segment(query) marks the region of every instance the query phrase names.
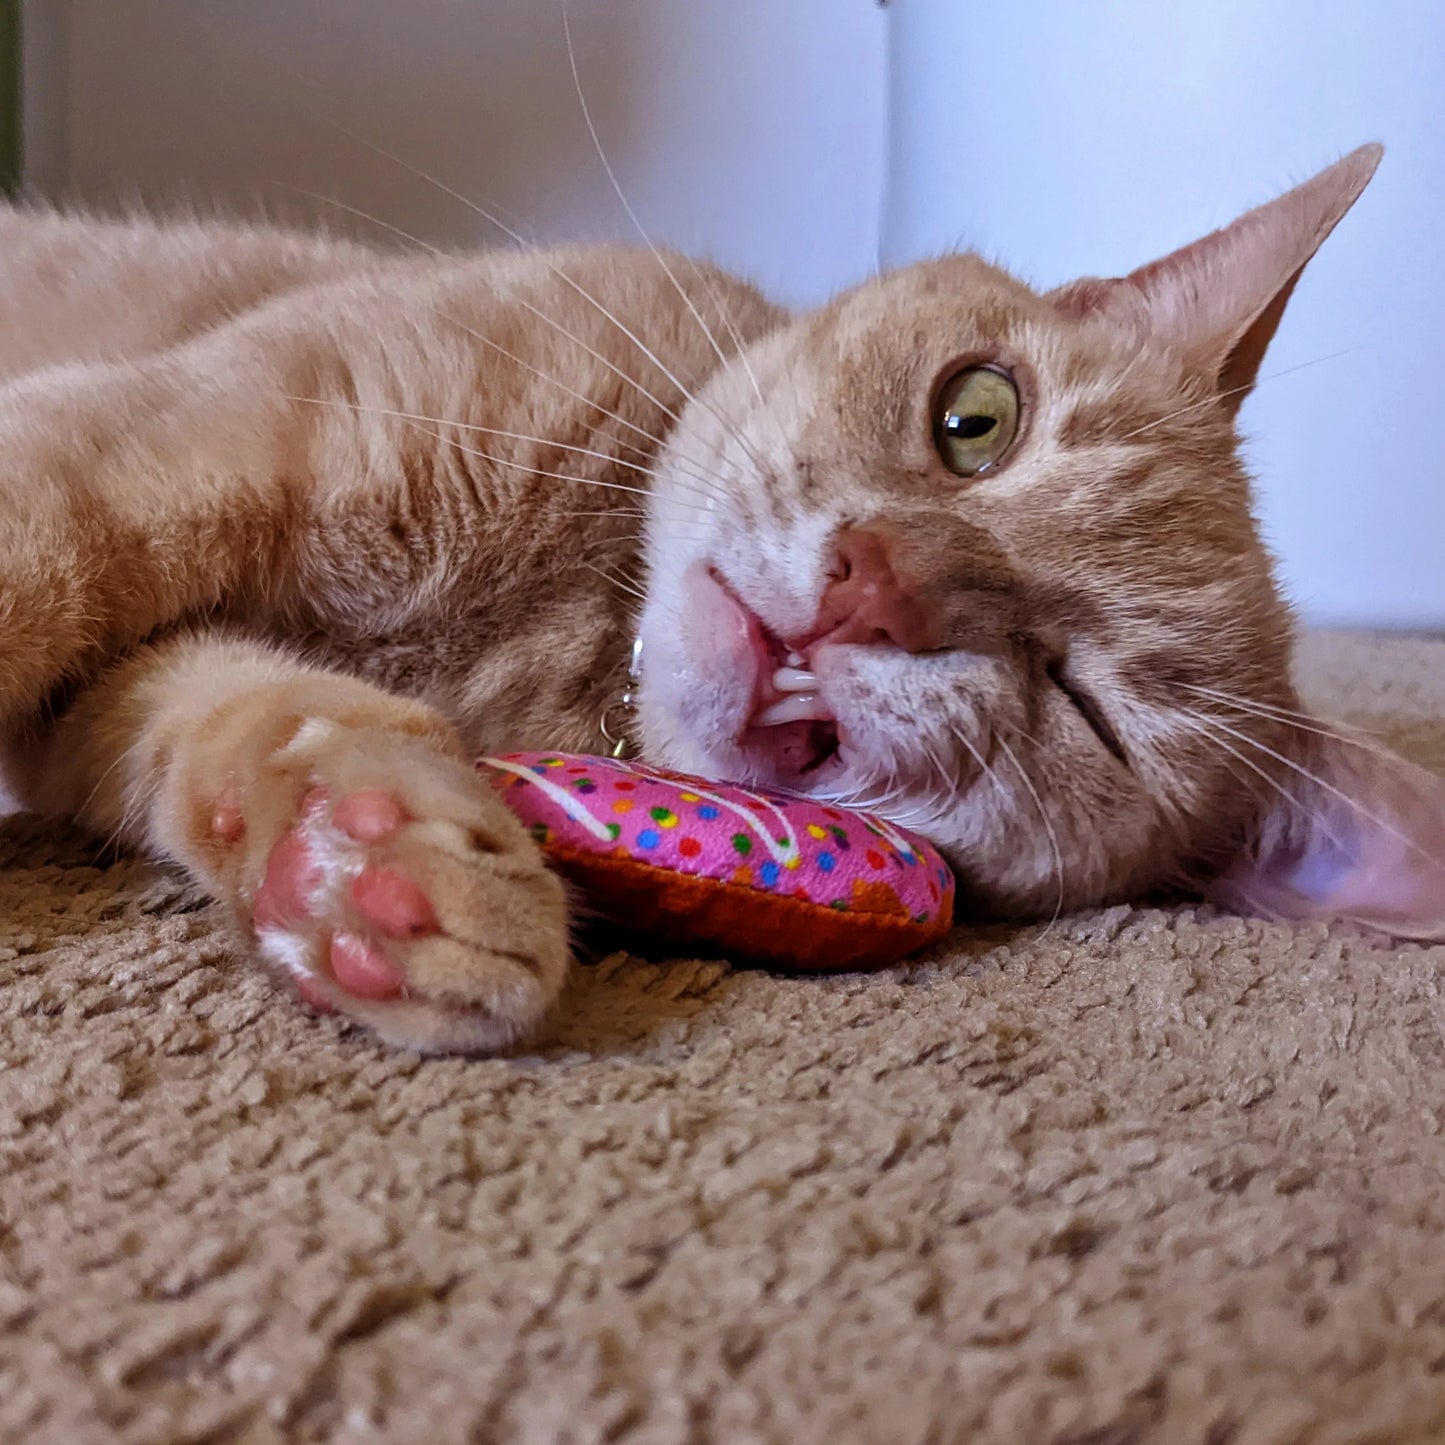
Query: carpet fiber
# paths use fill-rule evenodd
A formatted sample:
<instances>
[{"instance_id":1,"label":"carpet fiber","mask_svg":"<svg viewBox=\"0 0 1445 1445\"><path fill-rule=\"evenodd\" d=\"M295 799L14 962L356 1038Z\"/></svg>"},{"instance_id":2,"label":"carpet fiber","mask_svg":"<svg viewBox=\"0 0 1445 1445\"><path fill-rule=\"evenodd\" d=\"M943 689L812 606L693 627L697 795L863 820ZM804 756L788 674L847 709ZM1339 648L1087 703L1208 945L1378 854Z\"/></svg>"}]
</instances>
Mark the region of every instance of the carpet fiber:
<instances>
[{"instance_id":1,"label":"carpet fiber","mask_svg":"<svg viewBox=\"0 0 1445 1445\"><path fill-rule=\"evenodd\" d=\"M0 1432L4 1445L102 1442L816 1442L1241 1445L1445 1440L1445 947L1398 947L1349 927L1289 929L1195 910L1112 909L1021 932L961 930L930 958L874 976L790 979L713 963L650 964L620 955L580 971L566 1015L545 1047L514 1061L417 1061L303 1012L234 955L218 922L169 876L23 818L0 825ZM1445 767L1445 643L1336 636L1307 642L1302 669L1314 697Z\"/></svg>"}]
</instances>

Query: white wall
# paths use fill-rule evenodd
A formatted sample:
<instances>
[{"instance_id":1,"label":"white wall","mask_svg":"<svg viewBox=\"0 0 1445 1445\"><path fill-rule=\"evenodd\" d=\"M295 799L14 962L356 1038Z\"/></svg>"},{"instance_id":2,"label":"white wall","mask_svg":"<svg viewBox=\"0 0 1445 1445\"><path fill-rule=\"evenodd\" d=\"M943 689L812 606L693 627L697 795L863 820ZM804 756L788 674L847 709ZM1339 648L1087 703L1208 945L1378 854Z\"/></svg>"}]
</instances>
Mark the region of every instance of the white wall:
<instances>
[{"instance_id":1,"label":"white wall","mask_svg":"<svg viewBox=\"0 0 1445 1445\"><path fill-rule=\"evenodd\" d=\"M278 182L323 193L436 242L493 243L499 235L460 204L326 124L328 119L420 166L539 239L634 236L584 129L564 44L559 0L221 0L31 0L26 13L48 37L35 92L65 92L42 136L38 185L91 201L201 199L232 209L308 210ZM622 187L650 232L747 272L782 300L813 302L874 268L884 149L884 17L868 0L569 0L583 86Z\"/></svg>"},{"instance_id":2,"label":"white wall","mask_svg":"<svg viewBox=\"0 0 1445 1445\"><path fill-rule=\"evenodd\" d=\"M1264 380L1241 414L1261 488L1261 513L1291 594L1311 621L1445 627L1445 178L1445 4L1431 0L1195 0L1183 5L1151 0L1031 0L1022 6L960 5L957 0L897 0L892 66L895 117L885 258L895 262L964 242L1046 286L1083 274L1119 274L1225 222L1368 139L1384 140L1388 154L1368 191L1305 272L1264 366Z\"/></svg>"},{"instance_id":3,"label":"white wall","mask_svg":"<svg viewBox=\"0 0 1445 1445\"><path fill-rule=\"evenodd\" d=\"M884 13L869 0L570 0L585 88L621 181L651 232L748 273L782 299L806 304L867 273L875 265L888 107L885 62L892 32L893 187L883 250L892 261L963 242L977 245L1038 282L1126 269L1222 222L1368 137L1391 146L1380 176L1304 277L1265 369L1268 375L1352 348L1360 349L1265 383L1243 412L1262 486L1260 508L1292 593L1313 621L1445 627L1445 489L1437 431L1445 374L1445 5L1438 0L1095 0L897 1ZM561 39L560 0L77 0L29 0L26 10L34 180L91 201L203 197L229 209L308 209L274 182L320 191L435 241L475 244L495 234L462 206L326 125L323 114L436 173L541 239L630 234L583 128Z\"/></svg>"}]
</instances>

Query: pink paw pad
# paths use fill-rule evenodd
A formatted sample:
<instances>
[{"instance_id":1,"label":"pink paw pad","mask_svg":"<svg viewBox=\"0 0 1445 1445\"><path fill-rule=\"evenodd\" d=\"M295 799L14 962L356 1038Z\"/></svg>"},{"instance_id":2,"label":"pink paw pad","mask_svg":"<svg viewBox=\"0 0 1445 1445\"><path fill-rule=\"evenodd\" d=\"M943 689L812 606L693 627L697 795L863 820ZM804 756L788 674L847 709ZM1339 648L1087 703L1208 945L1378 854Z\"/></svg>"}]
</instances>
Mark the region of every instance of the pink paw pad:
<instances>
[{"instance_id":1,"label":"pink paw pad","mask_svg":"<svg viewBox=\"0 0 1445 1445\"><path fill-rule=\"evenodd\" d=\"M240 806L239 795L234 787L226 787L217 798L213 808L210 826L214 836L226 843L236 843L245 835L245 818Z\"/></svg>"},{"instance_id":2,"label":"pink paw pad","mask_svg":"<svg viewBox=\"0 0 1445 1445\"><path fill-rule=\"evenodd\" d=\"M333 938L330 949L330 968L336 983L354 997L371 1000L384 1000L398 997L405 993L406 983L404 975L378 951L353 935L339 934Z\"/></svg>"},{"instance_id":3,"label":"pink paw pad","mask_svg":"<svg viewBox=\"0 0 1445 1445\"><path fill-rule=\"evenodd\" d=\"M276 843L268 857L265 876L256 896L253 917L255 927L282 926L304 919L308 915L311 898L321 874L302 834L294 831L286 834Z\"/></svg>"},{"instance_id":4,"label":"pink paw pad","mask_svg":"<svg viewBox=\"0 0 1445 1445\"><path fill-rule=\"evenodd\" d=\"M364 936L367 930L386 938L414 939L440 930L435 912L425 891L398 868L370 862L353 878L345 895L363 927L361 932L343 932L322 940L325 974L299 977L296 984L302 999L316 1011L336 1013L335 993L328 997L327 982L358 1000L384 1001L407 997L405 973ZM331 809L328 790L313 786L301 801L305 823L286 832L271 849L253 910L256 928L289 930L316 914L330 911L318 892L326 883L323 865L313 848L328 856L323 841L327 824L350 841L366 846L386 843L413 818L396 796L382 789L362 789L346 795ZM224 791L215 804L217 819L230 801ZM225 837L221 823L215 822L215 832ZM322 829L321 837L312 837L314 828Z\"/></svg>"},{"instance_id":5,"label":"pink paw pad","mask_svg":"<svg viewBox=\"0 0 1445 1445\"><path fill-rule=\"evenodd\" d=\"M411 819L411 815L393 795L380 789L365 789L346 795L336 806L332 815L333 823L355 841L366 843L388 842Z\"/></svg>"},{"instance_id":6,"label":"pink paw pad","mask_svg":"<svg viewBox=\"0 0 1445 1445\"><path fill-rule=\"evenodd\" d=\"M369 865L352 882L349 893L351 904L364 919L383 934L397 939L414 938L438 931L438 922L427 895L418 884L395 869Z\"/></svg>"}]
</instances>

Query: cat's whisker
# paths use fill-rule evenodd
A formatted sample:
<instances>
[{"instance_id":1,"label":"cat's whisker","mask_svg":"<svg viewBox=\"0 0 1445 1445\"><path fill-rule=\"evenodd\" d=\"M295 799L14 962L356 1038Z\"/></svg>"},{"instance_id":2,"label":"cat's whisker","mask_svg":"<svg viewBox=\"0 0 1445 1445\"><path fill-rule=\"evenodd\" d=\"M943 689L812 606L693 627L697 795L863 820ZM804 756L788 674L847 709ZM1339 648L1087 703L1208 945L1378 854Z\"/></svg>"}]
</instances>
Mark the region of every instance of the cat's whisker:
<instances>
[{"instance_id":1,"label":"cat's whisker","mask_svg":"<svg viewBox=\"0 0 1445 1445\"><path fill-rule=\"evenodd\" d=\"M646 430L609 409L507 350L454 316L438 312L439 318L455 326L482 343L489 346L530 373L551 384L621 425L653 442L659 450L665 443ZM701 496L721 496L721 479L700 468L691 458L680 458L683 463L683 475L703 488ZM623 381L642 391L625 373L608 363L608 367ZM679 425L680 432L687 430ZM651 399L644 390L643 395Z\"/></svg>"},{"instance_id":2,"label":"cat's whisker","mask_svg":"<svg viewBox=\"0 0 1445 1445\"><path fill-rule=\"evenodd\" d=\"M1372 754L1387 762L1398 763L1400 759L1366 730L1349 731L1337 726L1329 726L1308 714L1254 701L1214 689L1182 683L1183 689L1227 706L1243 714L1303 732L1327 738Z\"/></svg>"},{"instance_id":3,"label":"cat's whisker","mask_svg":"<svg viewBox=\"0 0 1445 1445\"><path fill-rule=\"evenodd\" d=\"M1246 733L1236 730L1216 717L1207 718L1209 726L1226 734L1268 756L1343 803L1364 819L1378 828L1434 867L1445 870L1445 860L1436 857L1417 843L1388 820L1376 814L1336 785ZM1205 721L1204 715L1191 711L1190 715L1197 721Z\"/></svg>"},{"instance_id":4,"label":"cat's whisker","mask_svg":"<svg viewBox=\"0 0 1445 1445\"><path fill-rule=\"evenodd\" d=\"M1134 370L1148 354L1147 346L1140 345L1133 356L1121 372L1116 375L1110 384L1110 389L1117 394L1129 379Z\"/></svg>"},{"instance_id":5,"label":"cat's whisker","mask_svg":"<svg viewBox=\"0 0 1445 1445\"><path fill-rule=\"evenodd\" d=\"M1184 714L1186 721L1193 725L1197 735L1204 738L1253 773L1302 815L1309 815L1307 806L1270 773L1218 735L1211 725L1213 720L1200 713L1190 710ZM1339 839L1326 828L1325 833L1337 847L1342 846Z\"/></svg>"},{"instance_id":6,"label":"cat's whisker","mask_svg":"<svg viewBox=\"0 0 1445 1445\"><path fill-rule=\"evenodd\" d=\"M900 815L894 804L901 800L905 793L904 785L896 781L896 776L890 769L890 781L875 801L870 801L863 805L865 810L876 813L888 821L894 822Z\"/></svg>"},{"instance_id":7,"label":"cat's whisker","mask_svg":"<svg viewBox=\"0 0 1445 1445\"><path fill-rule=\"evenodd\" d=\"M461 421L452 417L436 416L394 409L336 398L308 397L284 393L286 400L309 405L347 409L364 414L373 414L414 421L421 421L463 430L532 442L563 450L585 450L561 443L553 439L506 431ZM646 458L654 454L649 449L617 439L616 446L636 456ZM606 455L592 451L590 455Z\"/></svg>"},{"instance_id":8,"label":"cat's whisker","mask_svg":"<svg viewBox=\"0 0 1445 1445\"><path fill-rule=\"evenodd\" d=\"M950 776L944 764L930 743L924 742L924 750L936 772L938 773L943 785L940 803L946 806L949 801L956 796L959 790L959 779L955 776Z\"/></svg>"},{"instance_id":9,"label":"cat's whisker","mask_svg":"<svg viewBox=\"0 0 1445 1445\"><path fill-rule=\"evenodd\" d=\"M537 307L517 297L512 293L506 293L510 301L536 317L582 350L620 380L651 402L671 420L680 433L686 434L689 430L679 412L669 406L625 371ZM699 482L710 492L719 495L718 482L699 470L689 456L686 460L686 475ZM493 344L473 328L453 316L438 312L441 319L459 327L466 333L487 344ZM539 376L546 375L529 366Z\"/></svg>"},{"instance_id":10,"label":"cat's whisker","mask_svg":"<svg viewBox=\"0 0 1445 1445\"><path fill-rule=\"evenodd\" d=\"M408 423L417 429L454 449L502 467L520 471L533 476L555 479L608 490L625 492L641 496L649 496L650 492L643 488L536 468L524 463L513 462L467 445L419 423Z\"/></svg>"},{"instance_id":11,"label":"cat's whisker","mask_svg":"<svg viewBox=\"0 0 1445 1445\"><path fill-rule=\"evenodd\" d=\"M687 263L708 292L736 349L732 357L726 354L694 301L652 239L625 193L602 143L582 83L571 27L568 0L561 0L562 17L569 64L580 109L594 147L614 192L632 224L697 324L724 368L737 364L741 366L765 415L771 417L760 385L747 356L747 346L716 287L690 257ZM744 446L755 466L763 468L763 463L739 431L734 431L735 438Z\"/></svg>"},{"instance_id":12,"label":"cat's whisker","mask_svg":"<svg viewBox=\"0 0 1445 1445\"><path fill-rule=\"evenodd\" d=\"M151 745L151 740L143 736L138 741L121 752L117 757L102 773L79 807L75 810L78 815L85 815L103 786L113 773ZM123 808L121 818L115 829L107 837L107 846L113 847L117 845L133 820L130 816L132 812L145 806L144 790L142 788L140 798L128 801Z\"/></svg>"},{"instance_id":13,"label":"cat's whisker","mask_svg":"<svg viewBox=\"0 0 1445 1445\"><path fill-rule=\"evenodd\" d=\"M772 418L759 382L747 355L747 343L740 333L725 299L720 293L714 280L707 275L692 257L684 254L683 259L707 291L736 349L735 355L729 364L737 363L747 376L757 401L763 406L764 414ZM784 436L781 429L774 424L780 437Z\"/></svg>"},{"instance_id":14,"label":"cat's whisker","mask_svg":"<svg viewBox=\"0 0 1445 1445\"><path fill-rule=\"evenodd\" d=\"M608 453L539 436L461 422L445 418L352 402L346 400L286 395L285 399L296 403L347 410L359 413L377 415L409 422L430 423L459 431L536 444L550 449L598 459L618 467L648 476L653 475L650 467L618 458Z\"/></svg>"},{"instance_id":15,"label":"cat's whisker","mask_svg":"<svg viewBox=\"0 0 1445 1445\"><path fill-rule=\"evenodd\" d=\"M610 572L592 563L583 561L582 565L621 591L645 603L647 599L645 593L635 586Z\"/></svg>"},{"instance_id":16,"label":"cat's whisker","mask_svg":"<svg viewBox=\"0 0 1445 1445\"><path fill-rule=\"evenodd\" d=\"M624 192L603 146L587 100L581 78L571 26L568 0L560 0L567 57L581 113L599 160L617 198L635 229L695 321L723 367L729 366L731 361L722 348L688 292L681 284L666 259L651 238ZM759 389L758 400L763 400ZM755 378L752 385L757 389Z\"/></svg>"},{"instance_id":17,"label":"cat's whisker","mask_svg":"<svg viewBox=\"0 0 1445 1445\"><path fill-rule=\"evenodd\" d=\"M620 507L614 510L570 511L558 512L557 516L573 519L604 518L622 517L637 520L645 520L648 514L640 508ZM621 539L609 539L637 542L641 540L638 534L632 533Z\"/></svg>"},{"instance_id":18,"label":"cat's whisker","mask_svg":"<svg viewBox=\"0 0 1445 1445\"><path fill-rule=\"evenodd\" d=\"M1252 381L1236 387L1210 391L1209 395L1141 426L1119 438L1121 444L1187 414L1208 406L1212 406L1227 398L1256 389L1268 381L1279 379L1305 369L1366 349L1366 344L1362 343L1257 378Z\"/></svg>"},{"instance_id":19,"label":"cat's whisker","mask_svg":"<svg viewBox=\"0 0 1445 1445\"><path fill-rule=\"evenodd\" d=\"M123 840L134 842L133 829L153 804L156 787L154 780L149 780L144 785L136 787L127 794L123 793L124 801L115 826L102 836L104 847L113 849L122 845ZM104 782L117 767L144 752L151 746L151 740L143 736L123 752L100 778L77 813L82 814L94 800Z\"/></svg>"},{"instance_id":20,"label":"cat's whisker","mask_svg":"<svg viewBox=\"0 0 1445 1445\"><path fill-rule=\"evenodd\" d=\"M1037 737L1017 724L1011 722L1008 727L1015 737L1029 744L1036 749L1042 750L1045 746Z\"/></svg>"},{"instance_id":21,"label":"cat's whisker","mask_svg":"<svg viewBox=\"0 0 1445 1445\"><path fill-rule=\"evenodd\" d=\"M887 779L874 779L871 784L862 783L850 790L838 791L822 791L815 795L821 800L838 806L881 813L903 790L897 779L896 764L890 764ZM865 787L871 787L872 791L865 794Z\"/></svg>"},{"instance_id":22,"label":"cat's whisker","mask_svg":"<svg viewBox=\"0 0 1445 1445\"><path fill-rule=\"evenodd\" d=\"M1041 818L1045 828L1053 859L1057 885L1056 902L1053 914L1038 941L1045 939L1057 923L1063 912L1066 890L1063 857L1056 830L1038 791L1018 757L1001 734L995 731L994 737L999 746L1012 763ZM993 773L983 756L961 730L954 728L960 740L988 775Z\"/></svg>"},{"instance_id":23,"label":"cat's whisker","mask_svg":"<svg viewBox=\"0 0 1445 1445\"><path fill-rule=\"evenodd\" d=\"M450 255L459 259L457 253L447 251L372 213L328 195L305 188L274 180L268 184L307 198L319 204L362 220L438 258Z\"/></svg>"},{"instance_id":24,"label":"cat's whisker","mask_svg":"<svg viewBox=\"0 0 1445 1445\"><path fill-rule=\"evenodd\" d=\"M643 437L656 449L664 445L663 440L532 365L453 315L437 310L437 316L539 378L553 385ZM661 401L631 376L538 308L504 289L503 294L588 353L608 370L659 408L685 436L691 432L677 411ZM316 192L300 191L316 201L364 220L438 257L451 254L411 233L364 210ZM707 486L707 477L690 458L685 458L686 473ZM679 389L689 395L679 383Z\"/></svg>"},{"instance_id":25,"label":"cat's whisker","mask_svg":"<svg viewBox=\"0 0 1445 1445\"><path fill-rule=\"evenodd\" d=\"M1314 724L1319 721L1315 716L1302 710L1292 709L1210 687L1205 687L1194 684L1182 683L1181 687L1185 690L1222 701L1235 706L1245 707L1280 718Z\"/></svg>"},{"instance_id":26,"label":"cat's whisker","mask_svg":"<svg viewBox=\"0 0 1445 1445\"><path fill-rule=\"evenodd\" d=\"M630 385L660 410L677 426L683 426L681 412L663 401L629 374L538 307L509 292L508 299L558 333L619 378ZM668 371L658 367L688 400L694 399L688 389ZM651 354L628 333L629 338L652 360Z\"/></svg>"},{"instance_id":27,"label":"cat's whisker","mask_svg":"<svg viewBox=\"0 0 1445 1445\"><path fill-rule=\"evenodd\" d=\"M530 247L525 237L495 214L434 175L367 139L331 118L323 115L319 118L350 140L407 171L463 205L524 249L532 249L543 266L560 281L591 306L622 335L630 341L686 399L710 413L719 423L747 452L751 452L747 443L727 419L695 394L637 334L573 277L540 251ZM521 301L517 302L553 326L557 324L535 308ZM754 455L754 465L760 464ZM677 421L676 413L669 412Z\"/></svg>"}]
</instances>

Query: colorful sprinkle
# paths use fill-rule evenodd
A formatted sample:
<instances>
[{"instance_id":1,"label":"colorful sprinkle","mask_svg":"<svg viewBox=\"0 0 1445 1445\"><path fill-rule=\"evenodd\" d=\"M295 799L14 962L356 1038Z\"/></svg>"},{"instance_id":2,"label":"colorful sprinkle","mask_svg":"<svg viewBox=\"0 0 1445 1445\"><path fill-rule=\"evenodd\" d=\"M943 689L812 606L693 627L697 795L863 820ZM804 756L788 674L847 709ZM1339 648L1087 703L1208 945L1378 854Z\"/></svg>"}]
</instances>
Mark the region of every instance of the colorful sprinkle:
<instances>
[{"instance_id":1,"label":"colorful sprinkle","mask_svg":"<svg viewBox=\"0 0 1445 1445\"><path fill-rule=\"evenodd\" d=\"M548 851L575 860L590 850L605 857L644 861L664 875L671 869L695 879L724 881L808 902L836 914L885 916L934 931L950 909L956 882L938 853L883 821L790 796L690 778L611 759L557 754L520 754L480 769L529 827L532 837ZM762 913L761 928L780 926Z\"/></svg>"}]
</instances>

